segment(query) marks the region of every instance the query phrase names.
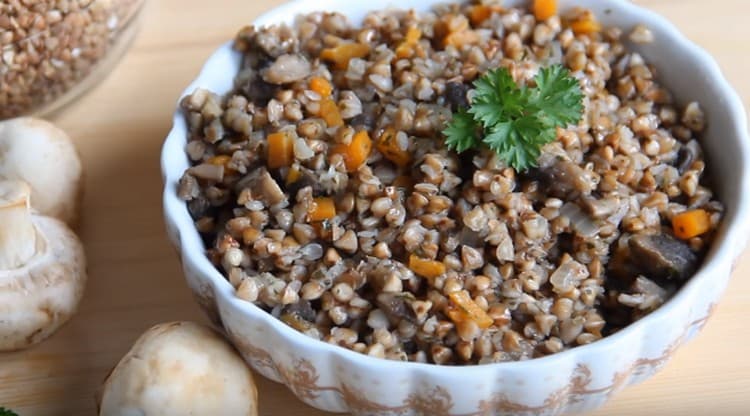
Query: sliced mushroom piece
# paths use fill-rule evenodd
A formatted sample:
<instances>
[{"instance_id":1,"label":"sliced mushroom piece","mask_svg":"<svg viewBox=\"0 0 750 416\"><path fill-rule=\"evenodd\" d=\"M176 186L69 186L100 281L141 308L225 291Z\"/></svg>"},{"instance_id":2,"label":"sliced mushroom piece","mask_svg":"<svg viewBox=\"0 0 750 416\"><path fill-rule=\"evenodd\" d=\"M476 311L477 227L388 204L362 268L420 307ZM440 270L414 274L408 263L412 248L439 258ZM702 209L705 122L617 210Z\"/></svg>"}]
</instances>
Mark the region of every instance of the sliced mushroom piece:
<instances>
[{"instance_id":1,"label":"sliced mushroom piece","mask_svg":"<svg viewBox=\"0 0 750 416\"><path fill-rule=\"evenodd\" d=\"M469 106L467 94L471 88L463 82L449 82L445 84L444 100L450 105L453 112L457 112L459 109L466 108Z\"/></svg>"},{"instance_id":2,"label":"sliced mushroom piece","mask_svg":"<svg viewBox=\"0 0 750 416\"><path fill-rule=\"evenodd\" d=\"M33 118L17 118L0 122L0 180L22 180L29 184L31 191L31 205L43 215L57 218L69 224L75 221L77 214L77 208L82 192L82 166L74 145L66 133L54 125L44 120Z\"/></svg>"},{"instance_id":3,"label":"sliced mushroom piece","mask_svg":"<svg viewBox=\"0 0 750 416\"><path fill-rule=\"evenodd\" d=\"M377 121L377 117L378 115L374 113L379 110L377 108L368 108L368 104L364 104L363 112L350 120L349 124L356 129L360 129L363 128L368 130L372 129L375 125Z\"/></svg>"},{"instance_id":4,"label":"sliced mushroom piece","mask_svg":"<svg viewBox=\"0 0 750 416\"><path fill-rule=\"evenodd\" d=\"M196 177L186 172L181 178L179 182L178 191L178 197L185 201L191 201L197 198L201 195L201 190L200 186Z\"/></svg>"},{"instance_id":5,"label":"sliced mushroom piece","mask_svg":"<svg viewBox=\"0 0 750 416\"><path fill-rule=\"evenodd\" d=\"M268 103L276 94L280 87L278 86L264 81L257 72L249 68L241 71L238 75L235 82L237 90L252 101L256 106L265 107Z\"/></svg>"},{"instance_id":6,"label":"sliced mushroom piece","mask_svg":"<svg viewBox=\"0 0 750 416\"><path fill-rule=\"evenodd\" d=\"M571 161L565 152L556 142L545 147L539 160L539 168L537 171L538 178L548 187L551 194L555 195L564 196L572 192L588 195L595 189L596 185L592 172L583 168L578 164Z\"/></svg>"},{"instance_id":7,"label":"sliced mushroom piece","mask_svg":"<svg viewBox=\"0 0 750 416\"><path fill-rule=\"evenodd\" d=\"M688 245L668 235L663 234L653 235L638 234L631 237L627 243L630 250L630 260L639 267L648 278L672 278L685 279L692 275L697 266L698 258Z\"/></svg>"},{"instance_id":8,"label":"sliced mushroom piece","mask_svg":"<svg viewBox=\"0 0 750 416\"><path fill-rule=\"evenodd\" d=\"M481 247L483 239L481 235L467 227L463 226L461 230L458 235L458 239L461 245L466 245L476 247Z\"/></svg>"},{"instance_id":9,"label":"sliced mushroom piece","mask_svg":"<svg viewBox=\"0 0 750 416\"><path fill-rule=\"evenodd\" d=\"M309 301L302 299L296 303L287 305L282 309L282 314L292 314L297 316L307 321L312 322L316 319L316 313Z\"/></svg>"},{"instance_id":10,"label":"sliced mushroom piece","mask_svg":"<svg viewBox=\"0 0 750 416\"><path fill-rule=\"evenodd\" d=\"M296 196L298 191L306 187L311 187L314 195L318 195L324 192L323 185L316 175L309 169L303 167L299 169L300 174L300 178L286 187L290 195Z\"/></svg>"},{"instance_id":11,"label":"sliced mushroom piece","mask_svg":"<svg viewBox=\"0 0 750 416\"><path fill-rule=\"evenodd\" d=\"M607 267L607 271L608 275L616 278L609 281L610 286L615 285L620 289L625 289L630 286L641 272L637 264L634 264L631 259L631 251L628 244L632 234L624 233L611 245L611 255Z\"/></svg>"},{"instance_id":12,"label":"sliced mushroom piece","mask_svg":"<svg viewBox=\"0 0 750 416\"><path fill-rule=\"evenodd\" d=\"M163 416L211 415L234 416L257 416L257 390L252 374L247 365L228 342L211 329L191 322L172 322L155 326L144 333L109 375L105 381L98 399L99 416Z\"/></svg>"},{"instance_id":13,"label":"sliced mushroom piece","mask_svg":"<svg viewBox=\"0 0 750 416\"><path fill-rule=\"evenodd\" d=\"M405 319L410 322L416 322L416 315L413 308L410 305L408 301L412 300L407 293L380 293L377 297L377 304L390 319L396 322Z\"/></svg>"},{"instance_id":14,"label":"sliced mushroom piece","mask_svg":"<svg viewBox=\"0 0 750 416\"><path fill-rule=\"evenodd\" d=\"M257 187L257 183L263 174L263 173L267 172L265 168L249 169L249 173L244 176L240 179L234 184L234 189L237 194L240 194L244 189L249 189L253 195L260 194L259 188Z\"/></svg>"},{"instance_id":15,"label":"sliced mushroom piece","mask_svg":"<svg viewBox=\"0 0 750 416\"><path fill-rule=\"evenodd\" d=\"M684 174L692 165L694 161L700 157L700 146L696 140L692 140L686 144L681 146L678 152L677 157L675 164L677 168L680 175Z\"/></svg>"},{"instance_id":16,"label":"sliced mushroom piece","mask_svg":"<svg viewBox=\"0 0 750 416\"><path fill-rule=\"evenodd\" d=\"M0 351L11 351L28 347L49 337L74 314L83 295L86 279L84 250L77 237L65 224L56 219L32 214L30 206L31 189L26 183L18 181L0 181Z\"/></svg>"}]
</instances>

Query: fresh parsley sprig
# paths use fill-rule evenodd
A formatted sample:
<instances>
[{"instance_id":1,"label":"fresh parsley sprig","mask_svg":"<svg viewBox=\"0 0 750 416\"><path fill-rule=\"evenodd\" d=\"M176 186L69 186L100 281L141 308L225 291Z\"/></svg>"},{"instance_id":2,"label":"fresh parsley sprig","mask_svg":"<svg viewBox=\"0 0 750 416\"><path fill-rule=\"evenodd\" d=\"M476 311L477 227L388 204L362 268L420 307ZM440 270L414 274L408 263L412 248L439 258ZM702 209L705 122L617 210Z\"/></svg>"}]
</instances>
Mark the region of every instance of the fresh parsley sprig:
<instances>
[{"instance_id":1,"label":"fresh parsley sprig","mask_svg":"<svg viewBox=\"0 0 750 416\"><path fill-rule=\"evenodd\" d=\"M7 409L3 407L0 407L0 416L18 416L17 414L12 411Z\"/></svg>"},{"instance_id":2,"label":"fresh parsley sprig","mask_svg":"<svg viewBox=\"0 0 750 416\"><path fill-rule=\"evenodd\" d=\"M477 149L483 144L498 154L505 162L520 172L536 166L537 160L544 145L555 140L557 127L563 127L580 122L583 108L583 95L579 83L566 69L559 65L554 65L540 70L535 79L536 87L518 86L507 68L499 68L490 71L474 82L475 91L470 107L454 113L452 120L443 132L447 147L460 153L470 149Z\"/></svg>"}]
</instances>

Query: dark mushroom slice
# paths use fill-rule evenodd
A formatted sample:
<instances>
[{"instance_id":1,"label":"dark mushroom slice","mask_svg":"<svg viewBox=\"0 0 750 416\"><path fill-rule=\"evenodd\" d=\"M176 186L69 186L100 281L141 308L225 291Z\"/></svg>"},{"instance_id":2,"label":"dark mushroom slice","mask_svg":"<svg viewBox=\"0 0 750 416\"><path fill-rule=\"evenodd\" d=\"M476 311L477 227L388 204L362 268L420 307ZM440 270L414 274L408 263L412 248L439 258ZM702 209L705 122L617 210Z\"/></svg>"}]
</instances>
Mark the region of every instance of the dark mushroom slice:
<instances>
[{"instance_id":1,"label":"dark mushroom slice","mask_svg":"<svg viewBox=\"0 0 750 416\"><path fill-rule=\"evenodd\" d=\"M260 75L260 71L270 65L272 61L269 57L256 54L250 54L245 57L242 69L235 79L235 92L246 97L251 102L258 106L265 107L268 103L277 93L280 89L280 85L275 85L265 81Z\"/></svg>"},{"instance_id":2,"label":"dark mushroom slice","mask_svg":"<svg viewBox=\"0 0 750 416\"><path fill-rule=\"evenodd\" d=\"M311 303L307 300L302 299L296 303L287 305L283 308L282 313L287 313L294 314L305 320L313 322L316 317L316 312L312 307Z\"/></svg>"},{"instance_id":3,"label":"dark mushroom slice","mask_svg":"<svg viewBox=\"0 0 750 416\"><path fill-rule=\"evenodd\" d=\"M277 85L270 84L259 77L253 77L253 78L237 84L237 91L246 97L252 100L252 102L259 106L263 107L267 105L270 100L274 97L279 89Z\"/></svg>"},{"instance_id":4,"label":"dark mushroom slice","mask_svg":"<svg viewBox=\"0 0 750 416\"><path fill-rule=\"evenodd\" d=\"M697 141L693 140L684 145L680 147L675 164L676 168L677 168L680 175L684 174L692 165L694 161L700 158L700 150Z\"/></svg>"},{"instance_id":5,"label":"dark mushroom slice","mask_svg":"<svg viewBox=\"0 0 750 416\"><path fill-rule=\"evenodd\" d=\"M211 214L212 206L209 200L203 196L199 196L187 202L189 212L191 216L194 220L198 220L200 218Z\"/></svg>"},{"instance_id":6,"label":"dark mushroom slice","mask_svg":"<svg viewBox=\"0 0 750 416\"><path fill-rule=\"evenodd\" d=\"M351 119L350 122L351 126L357 129L365 129L372 130L376 125L377 119L379 115L379 110L376 106L371 103L363 103L363 112L356 116Z\"/></svg>"},{"instance_id":7,"label":"dark mushroom slice","mask_svg":"<svg viewBox=\"0 0 750 416\"><path fill-rule=\"evenodd\" d=\"M202 193L200 186L195 176L185 173L181 178L179 182L177 196L184 201L191 201L199 197Z\"/></svg>"},{"instance_id":8,"label":"dark mushroom slice","mask_svg":"<svg viewBox=\"0 0 750 416\"><path fill-rule=\"evenodd\" d=\"M546 147L539 159L539 168L527 174L531 179L538 180L545 188L546 192L553 196L557 196L563 198L572 193L584 195L589 195L595 190L596 184L592 176L592 172L588 171L578 164L570 160L568 156L562 148L555 143Z\"/></svg>"},{"instance_id":9,"label":"dark mushroom slice","mask_svg":"<svg viewBox=\"0 0 750 416\"><path fill-rule=\"evenodd\" d=\"M628 242L628 246L631 252L630 259L635 264L650 278L670 278L685 279L692 275L697 268L698 260L696 253L692 251L688 245L666 234L648 235L641 234L631 237Z\"/></svg>"},{"instance_id":10,"label":"dark mushroom slice","mask_svg":"<svg viewBox=\"0 0 750 416\"><path fill-rule=\"evenodd\" d=\"M397 322L403 319L415 323L416 321L416 315L413 309L409 304L409 302L413 297L406 293L397 294L393 293L381 293L376 297L377 304L390 319Z\"/></svg>"},{"instance_id":11,"label":"dark mushroom slice","mask_svg":"<svg viewBox=\"0 0 750 416\"><path fill-rule=\"evenodd\" d=\"M300 175L299 179L292 183L286 185L286 190L292 199L295 199L298 191L306 187L311 187L314 195L320 195L324 193L324 189L318 177L309 169L300 166L299 171Z\"/></svg>"},{"instance_id":12,"label":"dark mushroom slice","mask_svg":"<svg viewBox=\"0 0 750 416\"><path fill-rule=\"evenodd\" d=\"M452 111L455 112L462 108L466 109L469 105L467 94L470 89L469 85L459 82L448 82L445 86L444 100L450 105Z\"/></svg>"}]
</instances>

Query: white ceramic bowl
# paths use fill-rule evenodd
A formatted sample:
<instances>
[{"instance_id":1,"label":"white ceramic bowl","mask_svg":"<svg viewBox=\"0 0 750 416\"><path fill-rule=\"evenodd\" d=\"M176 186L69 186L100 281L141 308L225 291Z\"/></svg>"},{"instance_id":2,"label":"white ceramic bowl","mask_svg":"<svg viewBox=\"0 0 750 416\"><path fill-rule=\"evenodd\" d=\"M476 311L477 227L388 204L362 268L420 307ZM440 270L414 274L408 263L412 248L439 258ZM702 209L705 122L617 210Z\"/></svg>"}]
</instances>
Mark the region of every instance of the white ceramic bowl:
<instances>
[{"instance_id":1,"label":"white ceramic bowl","mask_svg":"<svg viewBox=\"0 0 750 416\"><path fill-rule=\"evenodd\" d=\"M728 283L733 265L746 243L750 230L750 198L742 198L750 188L750 150L743 104L722 75L716 62L663 18L623 0L561 0L561 9L577 5L592 8L605 25L618 25L626 31L643 22L655 33L654 44L633 46L660 70L661 80L682 103L697 99L706 111L708 126L703 142L707 155L707 164L716 181L716 191L728 210L718 235L701 269L676 295L657 311L619 332L600 341L543 358L526 361L462 367L450 367L376 359L306 337L277 320L259 308L234 296L234 289L204 255L204 247L184 202L177 198L177 183L189 163L185 151L187 132L185 119L179 107L174 116L174 125L163 147L162 166L165 181L164 206L168 234L179 252L188 284L203 308L219 324L250 365L265 377L285 384L305 403L327 411L374 415L550 415L594 409L625 386L648 378L668 361L677 348L693 337L707 320ZM366 2L340 0L297 1L282 5L255 20L256 26L291 21L297 14L319 10L336 10L349 16L356 23L371 9L393 6L426 10L438 0L378 0ZM219 93L229 92L241 58L227 43L212 55L195 81L184 91L183 96L200 87Z\"/></svg>"}]
</instances>

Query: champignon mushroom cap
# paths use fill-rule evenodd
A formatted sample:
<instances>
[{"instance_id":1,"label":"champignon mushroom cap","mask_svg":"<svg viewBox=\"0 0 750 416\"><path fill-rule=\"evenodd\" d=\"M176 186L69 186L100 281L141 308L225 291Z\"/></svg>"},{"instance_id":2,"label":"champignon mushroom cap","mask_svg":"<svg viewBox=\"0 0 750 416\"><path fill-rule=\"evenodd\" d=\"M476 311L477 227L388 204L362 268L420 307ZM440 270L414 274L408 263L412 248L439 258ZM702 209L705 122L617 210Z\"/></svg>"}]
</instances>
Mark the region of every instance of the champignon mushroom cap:
<instances>
[{"instance_id":1,"label":"champignon mushroom cap","mask_svg":"<svg viewBox=\"0 0 750 416\"><path fill-rule=\"evenodd\" d=\"M196 415L257 416L257 391L252 374L247 365L229 343L211 329L192 322L172 322L154 326L143 334L105 380L98 402L100 416L183 416Z\"/></svg>"},{"instance_id":2,"label":"champignon mushroom cap","mask_svg":"<svg viewBox=\"0 0 750 416\"><path fill-rule=\"evenodd\" d=\"M22 180L28 183L32 190L31 205L43 215L57 218L69 224L76 220L77 206L80 198L82 170L81 163L75 148L67 134L53 124L40 119L25 117L0 122L0 179L15 180Z\"/></svg>"},{"instance_id":3,"label":"champignon mushroom cap","mask_svg":"<svg viewBox=\"0 0 750 416\"><path fill-rule=\"evenodd\" d=\"M76 235L63 223L56 219L32 214L29 204L30 190L29 185L19 181L0 181L0 352L22 349L42 341L53 333L73 315L83 295L86 279L84 250Z\"/></svg>"}]
</instances>

